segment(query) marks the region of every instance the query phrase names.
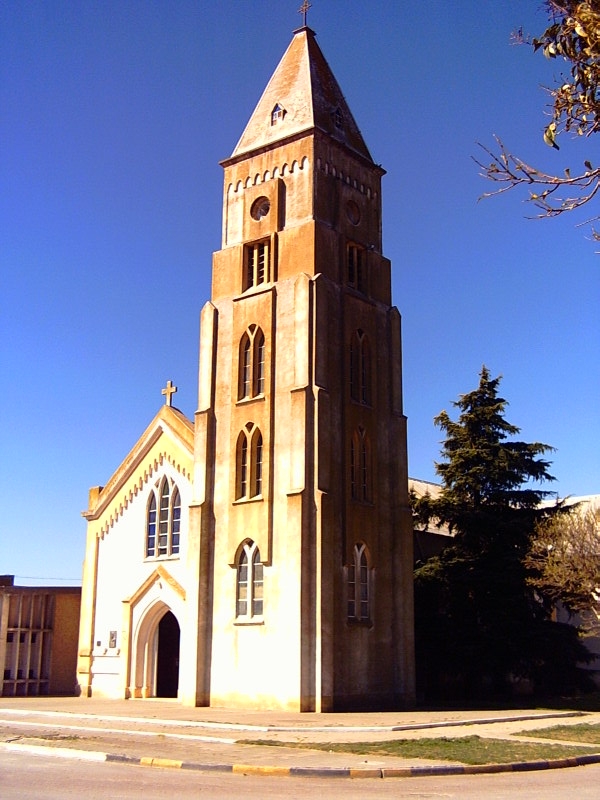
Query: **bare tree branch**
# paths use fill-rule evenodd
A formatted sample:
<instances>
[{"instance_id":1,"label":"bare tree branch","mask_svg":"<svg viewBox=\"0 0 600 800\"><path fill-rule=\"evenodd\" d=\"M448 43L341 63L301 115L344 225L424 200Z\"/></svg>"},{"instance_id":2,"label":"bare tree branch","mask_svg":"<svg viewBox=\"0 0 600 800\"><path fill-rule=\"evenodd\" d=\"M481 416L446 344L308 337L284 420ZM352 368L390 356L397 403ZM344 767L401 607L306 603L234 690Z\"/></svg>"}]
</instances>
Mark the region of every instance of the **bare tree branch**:
<instances>
[{"instance_id":1,"label":"bare tree branch","mask_svg":"<svg viewBox=\"0 0 600 800\"><path fill-rule=\"evenodd\" d=\"M600 131L600 0L546 0L545 4L550 24L539 38L531 37L520 29L511 36L512 43L529 45L549 59L563 61L568 74L559 75L556 87L547 89L552 100L550 116L551 120L544 130L543 138L547 145L558 150L557 138L568 131L584 139ZM481 176L497 184L497 189L482 195L483 198L500 194L519 186L525 186L530 194L525 200L532 203L539 211L536 218L552 218L578 209L594 200L600 189L600 167L593 167L589 161L584 161L585 170L574 175L566 168L563 175L553 175L534 167L510 152L499 138L495 137L499 151L494 152L483 145L479 145L492 160L487 165L474 158L479 167ZM600 234L592 229L593 238L600 241ZM591 217L590 224L600 219L599 215Z\"/></svg>"},{"instance_id":2,"label":"bare tree branch","mask_svg":"<svg viewBox=\"0 0 600 800\"><path fill-rule=\"evenodd\" d=\"M590 162L585 163L586 170L576 175L571 175L570 170L565 170L564 176L557 176L539 170L508 151L499 137L494 137L498 146L498 153L494 152L480 143L477 143L492 160L488 165L474 157L472 158L480 168L480 176L500 185L498 189L483 194L480 199L503 193L518 186L525 185L530 190L527 200L531 202L541 211L536 218L553 217L577 209L591 201L600 190L600 167L593 168ZM566 188L578 190L578 194L569 193L566 197L557 193L561 190ZM540 192L532 191L530 187L542 187ZM600 219L600 215L591 220Z\"/></svg>"}]
</instances>

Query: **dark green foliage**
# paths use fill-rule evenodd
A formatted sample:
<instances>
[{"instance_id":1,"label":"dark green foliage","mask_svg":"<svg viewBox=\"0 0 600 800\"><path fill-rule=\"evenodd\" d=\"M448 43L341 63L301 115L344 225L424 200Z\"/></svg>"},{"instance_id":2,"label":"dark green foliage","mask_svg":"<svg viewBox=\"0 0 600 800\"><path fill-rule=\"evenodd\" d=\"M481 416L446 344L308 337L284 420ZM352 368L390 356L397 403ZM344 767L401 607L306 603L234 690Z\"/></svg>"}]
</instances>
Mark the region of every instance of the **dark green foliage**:
<instances>
[{"instance_id":1,"label":"dark green foliage","mask_svg":"<svg viewBox=\"0 0 600 800\"><path fill-rule=\"evenodd\" d=\"M421 688L429 699L449 699L478 702L484 697L506 693L522 678L547 691L555 680L571 688L578 676L577 661L585 660L587 652L579 642L576 629L550 622L550 609L539 601L527 580L528 576L524 562L538 520L557 511L557 505L540 510L540 503L550 492L540 489L539 483L554 480L548 471L550 463L542 457L552 449L544 444L508 440L520 431L503 418L507 402L497 394L500 378L490 379L489 371L483 366L478 388L462 397L454 404L461 412L455 423L444 410L434 421L447 435L442 447L443 461L435 466L442 479L442 490L438 498L428 495L412 502L417 521L424 525L446 524L454 535L450 545L440 555L419 566L415 574L417 665Z\"/></svg>"}]
</instances>

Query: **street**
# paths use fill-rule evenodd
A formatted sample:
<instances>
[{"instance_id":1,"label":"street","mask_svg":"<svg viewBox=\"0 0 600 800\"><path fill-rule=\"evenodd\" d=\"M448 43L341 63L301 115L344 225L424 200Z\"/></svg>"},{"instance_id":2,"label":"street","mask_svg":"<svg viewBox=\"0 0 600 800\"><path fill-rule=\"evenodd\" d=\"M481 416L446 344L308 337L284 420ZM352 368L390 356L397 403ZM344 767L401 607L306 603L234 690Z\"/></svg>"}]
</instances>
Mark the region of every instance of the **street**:
<instances>
[{"instance_id":1,"label":"street","mask_svg":"<svg viewBox=\"0 0 600 800\"><path fill-rule=\"evenodd\" d=\"M569 796L577 796L577 800L599 800L600 765L516 774L385 779L262 777L224 774L91 762L75 759L32 755L27 752L19 753L0 750L0 783L2 800L68 800L72 798L91 800L133 800L142 797L146 800L164 800L166 795L177 796L178 800L238 799L242 793L248 800L280 797L304 799L309 793L325 797L343 797L349 800L392 797L398 800L442 799L457 800L528 800L542 797L546 800L562 800Z\"/></svg>"}]
</instances>

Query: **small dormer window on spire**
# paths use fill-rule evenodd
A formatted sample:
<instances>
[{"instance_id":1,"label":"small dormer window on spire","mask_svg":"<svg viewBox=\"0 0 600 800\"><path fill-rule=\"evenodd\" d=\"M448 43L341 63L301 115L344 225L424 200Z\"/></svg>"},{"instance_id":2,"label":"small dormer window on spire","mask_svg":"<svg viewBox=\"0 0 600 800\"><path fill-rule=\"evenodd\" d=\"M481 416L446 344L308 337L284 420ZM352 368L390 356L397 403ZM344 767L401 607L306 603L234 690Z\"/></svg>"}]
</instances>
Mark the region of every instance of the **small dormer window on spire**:
<instances>
[{"instance_id":1,"label":"small dormer window on spire","mask_svg":"<svg viewBox=\"0 0 600 800\"><path fill-rule=\"evenodd\" d=\"M333 121L336 128L341 129L343 128L343 116L341 111L339 107L337 107L332 114Z\"/></svg>"},{"instance_id":2,"label":"small dormer window on spire","mask_svg":"<svg viewBox=\"0 0 600 800\"><path fill-rule=\"evenodd\" d=\"M282 123L286 112L285 108L278 103L274 107L271 113L271 126Z\"/></svg>"}]
</instances>

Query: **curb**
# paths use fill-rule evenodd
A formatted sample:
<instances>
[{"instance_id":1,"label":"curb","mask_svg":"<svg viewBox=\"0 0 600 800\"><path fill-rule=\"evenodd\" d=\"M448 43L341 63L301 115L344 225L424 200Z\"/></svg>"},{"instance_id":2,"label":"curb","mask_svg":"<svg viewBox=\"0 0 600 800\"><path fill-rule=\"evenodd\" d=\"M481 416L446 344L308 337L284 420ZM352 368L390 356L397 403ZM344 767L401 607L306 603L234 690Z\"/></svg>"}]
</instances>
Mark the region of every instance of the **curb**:
<instances>
[{"instance_id":1,"label":"curb","mask_svg":"<svg viewBox=\"0 0 600 800\"><path fill-rule=\"evenodd\" d=\"M140 766L189 770L203 772L215 772L256 776L285 777L345 778L358 779L374 778L381 779L435 776L466 775L504 773L569 768L594 764L600 764L600 753L577 756L560 759L477 765L437 765L400 768L389 767L379 768L368 767L348 768L324 767L289 767L272 765L240 764L206 764L156 757L140 757L38 745L24 745L12 743L0 743L0 749L16 752L28 752L33 754L99 762L118 763Z\"/></svg>"},{"instance_id":2,"label":"curb","mask_svg":"<svg viewBox=\"0 0 600 800\"><path fill-rule=\"evenodd\" d=\"M19 709L0 707L0 712L17 716L37 716L53 718L58 717L62 718L67 717L87 721L91 719L136 722L164 727L183 727L218 730L263 732L267 733L288 732L360 732L368 733L375 732L401 732L405 731L508 723L513 722L584 717L588 714L583 711L552 711L540 713L518 714L505 717L479 717L463 720L445 720L388 725L355 726L343 725L313 726L300 726L286 725L280 726L200 721L185 719L180 720L112 715L50 711L26 711ZM222 743L232 743L236 740L232 740Z\"/></svg>"},{"instance_id":3,"label":"curb","mask_svg":"<svg viewBox=\"0 0 600 800\"><path fill-rule=\"evenodd\" d=\"M463 720L444 720L425 723L414 723L392 726L388 729L394 732L398 732L414 730L423 730L439 728L498 724L515 722L532 721L552 719L560 719L587 716L586 712L576 711L567 711L565 712L551 712L539 714L525 714L502 717L478 718Z\"/></svg>"}]
</instances>

